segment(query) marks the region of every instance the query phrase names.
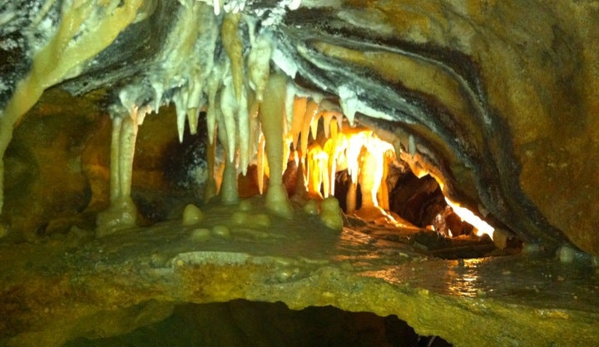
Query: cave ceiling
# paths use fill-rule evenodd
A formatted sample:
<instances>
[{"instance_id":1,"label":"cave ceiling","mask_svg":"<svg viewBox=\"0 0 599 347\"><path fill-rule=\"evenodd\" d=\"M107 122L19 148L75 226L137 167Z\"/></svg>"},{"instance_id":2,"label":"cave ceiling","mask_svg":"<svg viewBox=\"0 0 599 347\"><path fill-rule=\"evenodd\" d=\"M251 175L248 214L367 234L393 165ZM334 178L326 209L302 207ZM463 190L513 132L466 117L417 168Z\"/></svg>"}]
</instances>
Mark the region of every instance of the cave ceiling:
<instances>
[{"instance_id":1,"label":"cave ceiling","mask_svg":"<svg viewBox=\"0 0 599 347\"><path fill-rule=\"evenodd\" d=\"M594 1L357 1L226 1L222 4L205 1L39 1L33 0L0 4L0 113L1 151L5 151L21 118L48 88L56 86L82 98L99 88L109 92L103 106L115 113L135 106L157 108L170 103L176 104L180 128L189 109L198 109L210 102L209 83L231 83L238 89L237 73L258 75L250 78L259 91L261 67L292 78L297 94L316 95L339 106L347 118L376 129L380 136L394 142L443 183L446 194L484 216L491 224L528 242L556 245L570 242L589 253L599 255L599 227L597 138L599 101L598 27L599 7ZM223 64L236 48L247 64ZM228 38L227 29L236 31L233 39Z\"/></svg>"}]
</instances>

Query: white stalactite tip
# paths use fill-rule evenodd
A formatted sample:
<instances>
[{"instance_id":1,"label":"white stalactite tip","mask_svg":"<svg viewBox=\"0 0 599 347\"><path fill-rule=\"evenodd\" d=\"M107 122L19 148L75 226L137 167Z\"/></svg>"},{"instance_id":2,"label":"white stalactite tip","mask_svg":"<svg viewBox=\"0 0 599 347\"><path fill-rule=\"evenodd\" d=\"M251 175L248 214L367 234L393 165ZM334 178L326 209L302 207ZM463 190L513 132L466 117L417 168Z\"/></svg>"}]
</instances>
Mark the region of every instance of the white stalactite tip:
<instances>
[{"instance_id":1,"label":"white stalactite tip","mask_svg":"<svg viewBox=\"0 0 599 347\"><path fill-rule=\"evenodd\" d=\"M411 134L409 135L408 144L408 151L413 159L416 153L416 144L415 137Z\"/></svg>"},{"instance_id":2,"label":"white stalactite tip","mask_svg":"<svg viewBox=\"0 0 599 347\"><path fill-rule=\"evenodd\" d=\"M220 0L214 0L213 3L214 13L216 16L220 15L221 7L221 5Z\"/></svg>"},{"instance_id":3,"label":"white stalactite tip","mask_svg":"<svg viewBox=\"0 0 599 347\"><path fill-rule=\"evenodd\" d=\"M355 114L357 112L359 100L355 92L345 85L343 85L338 88L338 94L343 112L345 116L349 121L350 125L354 126Z\"/></svg>"},{"instance_id":4,"label":"white stalactite tip","mask_svg":"<svg viewBox=\"0 0 599 347\"><path fill-rule=\"evenodd\" d=\"M289 0L288 5L287 5L290 10L297 10L300 6L302 1L300 0Z\"/></svg>"},{"instance_id":5,"label":"white stalactite tip","mask_svg":"<svg viewBox=\"0 0 599 347\"><path fill-rule=\"evenodd\" d=\"M200 106L202 103L202 95L203 85L196 79L190 81L191 85L189 96L187 100L187 118L190 129L190 133L193 135L197 134L198 121L199 121Z\"/></svg>"},{"instance_id":6,"label":"white stalactite tip","mask_svg":"<svg viewBox=\"0 0 599 347\"><path fill-rule=\"evenodd\" d=\"M186 119L187 115L187 91L180 91L174 95L174 102L176 107L177 123L177 127L179 142L182 143L184 134L185 124Z\"/></svg>"}]
</instances>

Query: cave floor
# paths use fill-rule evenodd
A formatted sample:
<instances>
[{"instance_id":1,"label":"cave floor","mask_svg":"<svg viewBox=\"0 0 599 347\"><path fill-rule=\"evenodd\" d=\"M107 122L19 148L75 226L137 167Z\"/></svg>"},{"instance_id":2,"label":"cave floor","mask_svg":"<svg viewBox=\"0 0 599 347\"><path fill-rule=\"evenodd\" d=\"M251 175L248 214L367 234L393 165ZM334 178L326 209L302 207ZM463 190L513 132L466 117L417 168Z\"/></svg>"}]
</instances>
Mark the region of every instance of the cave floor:
<instances>
[{"instance_id":1,"label":"cave floor","mask_svg":"<svg viewBox=\"0 0 599 347\"><path fill-rule=\"evenodd\" d=\"M447 260L431 257L404 243L372 236L386 232L382 226L365 233L366 226L345 227L342 232L324 228L317 215L309 215L298 209L294 219L290 220L266 214L255 200L251 211L240 211L234 206L210 206L205 209L205 219L197 225L183 225L181 221L171 221L144 228L132 228L98 239L90 232L74 228L68 233L39 242L18 244L0 243L0 346L59 346L76 337L96 338L124 334L138 327L166 319L176 303L223 302L239 298L254 301L283 302L292 309L330 305L349 311L367 311L383 316L394 314L412 326L420 335L438 335L456 346L590 346L599 344L599 276L592 266L580 263L564 264L543 255L516 255L457 260ZM416 231L405 229L399 235L405 235Z\"/></svg>"}]
</instances>

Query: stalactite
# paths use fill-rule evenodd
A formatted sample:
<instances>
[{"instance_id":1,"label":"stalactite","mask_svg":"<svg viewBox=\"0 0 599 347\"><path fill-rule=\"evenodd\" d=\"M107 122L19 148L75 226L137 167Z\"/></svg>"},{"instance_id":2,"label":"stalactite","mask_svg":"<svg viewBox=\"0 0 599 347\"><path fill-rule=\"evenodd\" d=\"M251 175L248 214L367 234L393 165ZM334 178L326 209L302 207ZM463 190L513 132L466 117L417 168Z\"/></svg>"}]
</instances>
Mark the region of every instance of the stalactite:
<instances>
[{"instance_id":1,"label":"stalactite","mask_svg":"<svg viewBox=\"0 0 599 347\"><path fill-rule=\"evenodd\" d=\"M211 144L215 141L217 117L217 111L218 106L217 99L217 94L222 84L222 79L228 68L227 61L225 59L215 66L208 78L207 85L208 104L206 114L206 118L208 138Z\"/></svg>"},{"instance_id":2,"label":"stalactite","mask_svg":"<svg viewBox=\"0 0 599 347\"><path fill-rule=\"evenodd\" d=\"M180 144L182 143L184 134L185 124L187 116L187 89L183 89L179 93L174 94L173 100L176 106L177 130Z\"/></svg>"},{"instance_id":3,"label":"stalactite","mask_svg":"<svg viewBox=\"0 0 599 347\"><path fill-rule=\"evenodd\" d=\"M304 122L304 117L306 113L307 102L307 98L303 97L299 98L296 97L294 101L293 108L293 115L290 133L292 136L294 149L298 150L299 138L300 134L302 130Z\"/></svg>"},{"instance_id":4,"label":"stalactite","mask_svg":"<svg viewBox=\"0 0 599 347\"><path fill-rule=\"evenodd\" d=\"M95 234L100 237L112 233L117 229L135 225L137 214L137 209L131 198L131 184L134 154L138 128L142 123L149 109L145 108L140 109L133 105L130 114L124 116L118 115L113 115L113 125L111 145L110 205L108 209L98 214L97 221L98 227Z\"/></svg>"},{"instance_id":5,"label":"stalactite","mask_svg":"<svg viewBox=\"0 0 599 347\"><path fill-rule=\"evenodd\" d=\"M270 61L273 49L272 38L264 34L260 34L255 40L251 41L252 48L248 57L248 63L247 61L250 86L253 88L256 94L256 100L262 103L263 97L263 93L269 78L270 70Z\"/></svg>"},{"instance_id":6,"label":"stalactite","mask_svg":"<svg viewBox=\"0 0 599 347\"><path fill-rule=\"evenodd\" d=\"M13 136L13 127L22 115L26 113L38 100L45 89L62 81L80 70L81 66L113 42L119 33L135 20L139 8L143 4L143 0L124 0L120 6L118 1L102 2L98 4L94 2L84 2L76 6L73 2L65 2L62 9L63 17L55 34L39 51L35 53L30 74L17 84L16 90L0 116L0 215L2 211L4 200L4 166L2 158ZM90 16L94 10L96 15Z\"/></svg>"},{"instance_id":7,"label":"stalactite","mask_svg":"<svg viewBox=\"0 0 599 347\"><path fill-rule=\"evenodd\" d=\"M270 178L268 188L266 195L266 207L278 215L291 218L292 214L292 208L288 201L285 187L282 180L283 131L283 118L285 107L285 98L287 78L283 75L275 74L268 81L265 91L265 98L260 111L260 119L266 142L266 149L270 170Z\"/></svg>"},{"instance_id":8,"label":"stalactite","mask_svg":"<svg viewBox=\"0 0 599 347\"><path fill-rule=\"evenodd\" d=\"M307 154L307 150L308 146L310 130L311 129L312 121L317 113L319 104L313 100L309 100L306 106L306 111L303 120L301 135L300 145L301 149L301 153L304 158Z\"/></svg>"},{"instance_id":9,"label":"stalactite","mask_svg":"<svg viewBox=\"0 0 599 347\"><path fill-rule=\"evenodd\" d=\"M240 100L238 107L237 122L238 135L239 161L239 168L243 175L246 175L248 167L250 163L252 155L250 151L250 137L251 133L250 126L250 117L248 108L247 89L244 85L242 88Z\"/></svg>"},{"instance_id":10,"label":"stalactite","mask_svg":"<svg viewBox=\"0 0 599 347\"><path fill-rule=\"evenodd\" d=\"M123 118L119 116L112 116L112 131L111 140L110 171L110 203L114 204L120 195L120 152L121 148L120 141Z\"/></svg>"},{"instance_id":11,"label":"stalactite","mask_svg":"<svg viewBox=\"0 0 599 347\"><path fill-rule=\"evenodd\" d=\"M238 137L236 117L237 119L238 104L235 98L234 89L230 76L225 79L223 90L221 90L220 107L220 111L218 119L219 129L219 140L225 145L227 153L227 160L231 162L235 162L236 150L237 150L236 143ZM224 137L220 137L221 130L225 134Z\"/></svg>"},{"instance_id":12,"label":"stalactite","mask_svg":"<svg viewBox=\"0 0 599 347\"><path fill-rule=\"evenodd\" d=\"M200 83L194 83L194 84L190 93L190 97L188 100L187 118L191 136L192 135L196 135L198 126L199 119L200 109L202 103L202 87ZM198 100L194 101L191 100Z\"/></svg>"},{"instance_id":13,"label":"stalactite","mask_svg":"<svg viewBox=\"0 0 599 347\"><path fill-rule=\"evenodd\" d=\"M243 86L245 78L243 59L243 44L239 36L238 31L239 24L241 17L241 13L226 13L223 20L221 30L221 34L223 45L231 62L231 69L233 80L234 91L238 102L240 101Z\"/></svg>"}]
</instances>

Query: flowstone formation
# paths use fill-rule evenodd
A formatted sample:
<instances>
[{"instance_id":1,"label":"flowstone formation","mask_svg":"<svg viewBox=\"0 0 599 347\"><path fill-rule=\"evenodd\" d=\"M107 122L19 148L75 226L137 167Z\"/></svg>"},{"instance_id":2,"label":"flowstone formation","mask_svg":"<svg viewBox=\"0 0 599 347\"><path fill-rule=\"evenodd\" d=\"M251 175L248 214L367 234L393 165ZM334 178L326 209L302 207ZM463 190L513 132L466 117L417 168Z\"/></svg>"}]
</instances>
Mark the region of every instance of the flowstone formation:
<instances>
[{"instance_id":1,"label":"flowstone formation","mask_svg":"<svg viewBox=\"0 0 599 347\"><path fill-rule=\"evenodd\" d=\"M427 9L416 13L409 3L321 2L211 2L191 1L173 2L141 1L82 2L42 1L3 5L1 30L4 64L1 153L5 152L16 124L46 88L58 84L77 96L107 85L113 94L111 115L115 121L129 118L135 108L151 114L167 103L176 104L177 128L182 138L186 120L194 134L200 112L205 108L210 142L219 137L235 167L243 173L258 150L256 105L260 104L271 69L289 78L286 107L287 127L292 126L292 96L311 98L323 111L341 111L351 124L357 117L414 159L414 172L423 168L443 184L444 193L492 223L530 243L544 242L554 247L570 241L587 252L597 254L595 190L596 177L582 172L593 172L594 134L595 81L596 51L592 38L595 32L593 4L556 1L527 17L538 3L473 3L468 6L439 3L414 6ZM324 108L322 101L332 101L333 108ZM566 131L568 141L559 140Z\"/></svg>"},{"instance_id":2,"label":"flowstone formation","mask_svg":"<svg viewBox=\"0 0 599 347\"><path fill-rule=\"evenodd\" d=\"M591 263L599 255L597 150L599 61L599 10L593 2L539 1L456 3L452 1L300 1L32 0L0 5L0 234L8 247L27 240L6 256L6 264L19 263L6 271L4 291L6 341L15 345L59 345L72 338L122 334L124 330L104 322L97 332L87 324L113 308L126 322L133 308L157 300L157 314L138 319L137 327L163 318L171 312L169 301L203 302L235 299L281 300L293 307L330 304L351 310L364 309L384 315L397 314L421 331L441 335L457 345L591 343L597 340L589 324L598 310L585 299L596 294L596 276L590 267L576 268L575 285L562 286L557 308L537 299L551 292L543 276L525 292L534 297L530 305L513 294L526 285L519 278L513 287L473 278L461 263L431 261L445 251L439 244L464 242L466 251L446 257L493 254L494 246L513 252L543 251L567 262ZM483 338L469 340L454 323L435 332L426 313L410 308L403 313L398 300L385 307L387 295L409 299L413 307L432 300L470 322L478 310L500 312L503 298L488 293L497 290L524 315L505 319L525 327L504 332L491 327ZM511 268L495 258L484 274L511 275L521 263L565 281L564 273L543 261L517 255ZM421 260L432 273L446 273L442 287L406 272ZM549 334L534 340L532 317L542 317ZM39 306L34 299L56 281L56 294ZM104 284L120 294L132 289L124 298L93 293ZM53 261L25 270L45 249ZM445 289L464 281L478 282L464 293ZM372 288L375 294L343 289L353 283ZM585 339L564 335L564 328L585 331ZM211 287L190 279L197 273L213 283ZM306 290L305 299L291 298L289 290ZM144 273L126 284L127 271ZM402 191L398 187L411 180L417 188ZM145 292L147 280L156 283L156 292ZM309 290L311 281L317 281L321 295ZM64 336L55 336L59 323L66 327ZM54 324L47 318L57 312L63 316ZM72 295L74 306L67 303L60 293ZM590 305L565 303L565 296ZM89 247L112 251L98 255ZM404 278L417 286L404 289ZM457 241L446 241L444 234L458 237ZM76 262L89 262L76 271Z\"/></svg>"}]
</instances>

